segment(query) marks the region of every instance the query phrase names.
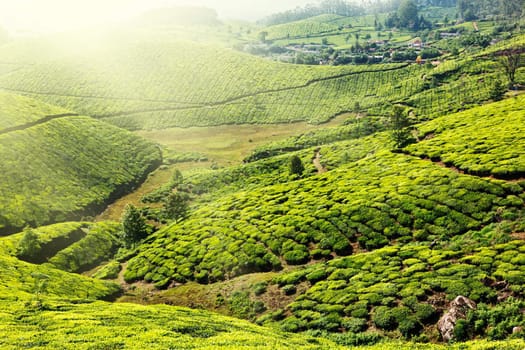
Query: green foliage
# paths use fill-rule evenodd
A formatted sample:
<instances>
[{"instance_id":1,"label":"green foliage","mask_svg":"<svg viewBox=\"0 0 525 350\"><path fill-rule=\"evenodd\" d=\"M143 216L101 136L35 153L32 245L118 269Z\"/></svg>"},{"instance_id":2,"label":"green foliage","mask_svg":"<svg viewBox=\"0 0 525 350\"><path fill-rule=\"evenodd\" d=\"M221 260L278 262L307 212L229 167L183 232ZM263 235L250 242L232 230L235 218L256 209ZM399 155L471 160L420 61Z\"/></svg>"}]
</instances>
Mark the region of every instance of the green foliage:
<instances>
[{"instance_id":1,"label":"green foliage","mask_svg":"<svg viewBox=\"0 0 525 350\"><path fill-rule=\"evenodd\" d=\"M126 192L158 164L160 157L159 150L152 144L128 132L87 117L67 117L54 120L19 131L0 135L0 156L3 160L0 167L3 177L0 188L3 195L0 199L0 231L14 231L27 225L36 227L44 224L76 218L96 213L116 194Z\"/></svg>"},{"instance_id":2,"label":"green foliage","mask_svg":"<svg viewBox=\"0 0 525 350\"><path fill-rule=\"evenodd\" d=\"M313 273L320 275L323 270L326 277L318 279L309 289L288 306L290 317L302 322L302 328L309 329L318 328L308 313L319 312L315 318L327 317L335 311L342 316L371 320L375 326L386 331L398 330L405 338L412 338L424 331L424 326L436 323L440 314L432 304L451 300L459 295L465 295L479 303L479 308L468 317L461 338L465 340L474 335L488 336L495 340L507 338L514 327L522 326L524 322L521 312L523 301L511 299L503 304L491 305L501 291L496 282L503 270L507 271L505 276L516 275L515 279L503 277L506 281L506 290L522 290L523 278L524 264L517 258L506 264L510 257L516 257L519 250L525 249L524 241L512 241L487 248L486 243L478 242L476 246L471 246L466 237L458 251L451 251L444 248L430 248L428 244L411 244L383 248L370 253L363 253L310 266L296 272L281 274L273 281L281 285L296 286ZM466 263L487 256L493 257L492 263L475 266ZM355 323L343 320L340 326L348 328ZM361 331L368 329L368 323L356 322L365 325ZM449 263L451 259L458 262L453 265Z\"/></svg>"},{"instance_id":3,"label":"green foliage","mask_svg":"<svg viewBox=\"0 0 525 350\"><path fill-rule=\"evenodd\" d=\"M139 242L148 236L149 232L149 228L140 210L133 205L129 204L126 207L121 219L123 231L123 236L124 240L128 246L132 246Z\"/></svg>"},{"instance_id":4,"label":"green foliage","mask_svg":"<svg viewBox=\"0 0 525 350\"><path fill-rule=\"evenodd\" d=\"M525 302L521 299L512 298L512 297L496 305L492 305L484 303L480 303L475 310L470 311L462 326L463 330L458 331L462 337L457 339L469 339L476 335L486 337L492 340L502 340L509 337L515 327L525 327L525 318L522 311L525 305ZM516 336L523 337L523 330L521 334Z\"/></svg>"},{"instance_id":5,"label":"green foliage","mask_svg":"<svg viewBox=\"0 0 525 350\"><path fill-rule=\"evenodd\" d=\"M4 132L7 130L12 129L36 122L50 115L58 115L67 113L68 111L64 109L44 103L38 100L2 91L0 94L0 115L2 115L2 119L0 122L0 133Z\"/></svg>"},{"instance_id":6,"label":"green foliage","mask_svg":"<svg viewBox=\"0 0 525 350\"><path fill-rule=\"evenodd\" d=\"M282 348L304 349L321 348L339 349L336 344L323 338L292 334L287 334L267 328L254 325L248 322L202 311L164 305L147 306L119 303L107 303L99 302L74 304L56 300L44 300L45 309L36 312L27 309L21 301L3 301L0 304L2 308L0 315L0 322L3 337L0 341L0 347L7 349L25 347L37 347L43 349L76 349L80 348L91 349L108 349L125 348L129 349L206 348L236 349L243 348L271 349ZM140 332L137 332L137 325L140 325Z\"/></svg>"},{"instance_id":7,"label":"green foliage","mask_svg":"<svg viewBox=\"0 0 525 350\"><path fill-rule=\"evenodd\" d=\"M525 155L523 151L525 147L523 138L525 121L522 109L525 99L522 95L518 97L487 105L445 117L436 119L421 126L420 132L424 135L430 135L423 141L407 147L407 151L415 155L443 161L447 164L454 166L465 172L484 176L489 175L505 178L521 177L525 170Z\"/></svg>"},{"instance_id":8,"label":"green foliage","mask_svg":"<svg viewBox=\"0 0 525 350\"><path fill-rule=\"evenodd\" d=\"M260 301L253 301L251 300L248 292L234 292L227 302L229 308L234 316L243 319L254 319L259 314L265 311L266 309L265 305Z\"/></svg>"},{"instance_id":9,"label":"green foliage","mask_svg":"<svg viewBox=\"0 0 525 350\"><path fill-rule=\"evenodd\" d=\"M454 327L454 339L460 342L465 341L469 339L468 329L468 325L466 321L462 319L459 319L456 323Z\"/></svg>"},{"instance_id":10,"label":"green foliage","mask_svg":"<svg viewBox=\"0 0 525 350\"><path fill-rule=\"evenodd\" d=\"M505 86L501 80L495 80L493 84L493 86L490 92L490 96L492 100L496 101L500 101L503 97L507 90L506 86Z\"/></svg>"},{"instance_id":11,"label":"green foliage","mask_svg":"<svg viewBox=\"0 0 525 350\"><path fill-rule=\"evenodd\" d=\"M403 0L399 6L398 10L399 24L403 27L413 29L418 29L419 23L418 8L416 3L412 0Z\"/></svg>"},{"instance_id":12,"label":"green foliage","mask_svg":"<svg viewBox=\"0 0 525 350\"><path fill-rule=\"evenodd\" d=\"M181 192L177 191L169 194L164 201L164 206L162 212L163 217L169 220L180 221L187 217L189 209L188 199L189 201L188 194Z\"/></svg>"},{"instance_id":13,"label":"green foliage","mask_svg":"<svg viewBox=\"0 0 525 350\"><path fill-rule=\"evenodd\" d=\"M91 225L88 229L86 236L77 242L62 250L48 260L48 263L62 270L72 272L84 272L113 257L117 250L121 245L120 236L120 225L117 223L102 222Z\"/></svg>"},{"instance_id":14,"label":"green foliage","mask_svg":"<svg viewBox=\"0 0 525 350\"><path fill-rule=\"evenodd\" d=\"M451 237L494 221L498 207L505 201L509 208L520 208L523 200L516 196L522 189L495 181L473 178L436 166L429 162L398 154L381 151L372 156L353 162L327 173L288 183L249 188L245 191L225 195L196 209L185 221L170 226L157 232L130 262L125 275L128 280L149 277L161 280L183 276L184 280L193 280L199 271L208 270L209 282L257 271L279 270L281 266L280 257L289 264L302 264L314 258L327 257L332 253L348 255L350 243L360 243L363 248L376 249L388 244L392 239L414 240L415 232L424 231L423 240L433 240L440 237ZM423 267L417 264L404 272L408 275L416 273ZM369 141L380 142L384 139L367 139ZM327 158L333 157L326 152Z\"/></svg>"},{"instance_id":15,"label":"green foliage","mask_svg":"<svg viewBox=\"0 0 525 350\"><path fill-rule=\"evenodd\" d=\"M304 164L303 166L301 159L297 156L295 155L290 158L289 169L291 175L294 175L301 176L304 170Z\"/></svg>"},{"instance_id":16,"label":"green foliage","mask_svg":"<svg viewBox=\"0 0 525 350\"><path fill-rule=\"evenodd\" d=\"M410 143L411 137L411 133L409 128L410 122L407 114L404 108L401 106L395 105L393 109L392 113L390 117L390 137L394 144L395 148L401 148L405 146Z\"/></svg>"},{"instance_id":17,"label":"green foliage","mask_svg":"<svg viewBox=\"0 0 525 350\"><path fill-rule=\"evenodd\" d=\"M302 121L317 123L325 122L337 115L354 109L356 101L360 101L360 109L385 116L387 104L406 102L415 107L418 117L427 118L464 108L480 101L488 100L492 79L486 74L495 71L493 67L488 71L464 72L453 79L441 81L435 88L425 89L424 75L431 76L424 67L405 65L369 65L328 67L280 64L207 44L184 41L163 35L156 36L154 41L144 33L140 35L107 35L95 44L81 46L65 57L55 48L47 60L36 60L40 55L27 55L18 58L16 52L32 51L21 43L17 43L13 61L24 60L31 64L0 78L0 87L22 91L54 105L62 106L79 113L99 116L116 125L129 129L154 129L178 126L197 126L242 123L268 123ZM311 20L314 25L326 25L337 30L351 22L365 28L375 19L369 15L367 18L344 18L331 22ZM466 61L452 61L461 71ZM50 44L43 41L39 46L43 52ZM199 70L198 78L190 72ZM360 28L346 33L354 35ZM272 31L268 30L268 39L272 38ZM135 79L145 75L149 79Z\"/></svg>"},{"instance_id":18,"label":"green foliage","mask_svg":"<svg viewBox=\"0 0 525 350\"><path fill-rule=\"evenodd\" d=\"M19 241L16 252L17 257L23 260L32 260L38 258L36 257L41 247L38 237L34 230L30 228L25 228L22 239Z\"/></svg>"},{"instance_id":19,"label":"green foliage","mask_svg":"<svg viewBox=\"0 0 525 350\"><path fill-rule=\"evenodd\" d=\"M385 330L394 330L397 326L397 322L393 312L389 307L384 306L380 306L375 309L374 315L373 313L372 319L375 325L379 328Z\"/></svg>"},{"instance_id":20,"label":"green foliage","mask_svg":"<svg viewBox=\"0 0 525 350\"><path fill-rule=\"evenodd\" d=\"M93 278L104 279L115 279L119 276L118 275L121 270L121 266L120 262L113 260L103 266L95 272L92 276Z\"/></svg>"}]
</instances>

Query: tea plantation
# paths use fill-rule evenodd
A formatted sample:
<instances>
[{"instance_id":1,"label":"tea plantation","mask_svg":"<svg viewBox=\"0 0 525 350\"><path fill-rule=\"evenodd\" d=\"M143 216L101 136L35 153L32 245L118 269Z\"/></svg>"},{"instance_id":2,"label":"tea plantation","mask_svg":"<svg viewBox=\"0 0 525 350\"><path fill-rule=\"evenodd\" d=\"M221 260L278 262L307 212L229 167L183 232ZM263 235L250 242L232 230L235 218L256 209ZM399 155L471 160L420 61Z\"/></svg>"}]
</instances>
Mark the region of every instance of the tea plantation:
<instances>
[{"instance_id":1,"label":"tea plantation","mask_svg":"<svg viewBox=\"0 0 525 350\"><path fill-rule=\"evenodd\" d=\"M0 203L0 233L12 232L27 225L38 226L44 224L92 215L105 206L108 201L136 184L159 164L161 156L156 146L126 131L88 117L61 115L49 116L45 113L61 111L60 109L25 98L6 94L6 108L12 108L11 114L6 114L6 127L12 129L0 134L0 153L2 160L0 167L3 180L0 184L2 196ZM41 107L40 114L32 114L32 109ZM24 117L26 112L32 115L31 120ZM19 104L11 103L12 99Z\"/></svg>"},{"instance_id":2,"label":"tea plantation","mask_svg":"<svg viewBox=\"0 0 525 350\"><path fill-rule=\"evenodd\" d=\"M39 38L15 38L0 47L0 349L511 349L525 349L525 110L523 51L525 36L518 25L488 21L452 23L440 17L457 14L452 7L433 9L421 4L421 22L430 17L436 30L382 29L389 14L344 17L333 13L271 26L217 22L214 26L180 28L169 24L94 30L90 33L54 34ZM284 64L241 52L246 44L287 46L308 39L345 50L360 40L377 40L389 32L393 49L380 64L363 64L325 65ZM455 319L452 340L448 342L437 325L458 295L468 298L476 305ZM417 35L439 52L439 58L395 60L396 50L407 51L408 41ZM461 42L493 33L494 41L463 46ZM504 62L519 52L513 81Z\"/></svg>"}]
</instances>

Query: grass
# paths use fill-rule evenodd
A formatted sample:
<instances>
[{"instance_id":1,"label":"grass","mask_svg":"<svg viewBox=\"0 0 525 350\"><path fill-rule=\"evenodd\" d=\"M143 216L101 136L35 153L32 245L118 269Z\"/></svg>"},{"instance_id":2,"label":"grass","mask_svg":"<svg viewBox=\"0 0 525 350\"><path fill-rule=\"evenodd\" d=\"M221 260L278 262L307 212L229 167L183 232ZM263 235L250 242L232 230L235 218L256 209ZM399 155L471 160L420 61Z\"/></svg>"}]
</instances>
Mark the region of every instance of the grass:
<instances>
[{"instance_id":1,"label":"grass","mask_svg":"<svg viewBox=\"0 0 525 350\"><path fill-rule=\"evenodd\" d=\"M258 146L265 144L273 140L280 140L288 136L341 124L349 115L343 114L322 125L313 125L302 122L287 124L263 125L228 125L209 127L174 128L152 131L137 131L136 134L178 152L196 152L202 154L220 166L227 166L236 165Z\"/></svg>"}]
</instances>

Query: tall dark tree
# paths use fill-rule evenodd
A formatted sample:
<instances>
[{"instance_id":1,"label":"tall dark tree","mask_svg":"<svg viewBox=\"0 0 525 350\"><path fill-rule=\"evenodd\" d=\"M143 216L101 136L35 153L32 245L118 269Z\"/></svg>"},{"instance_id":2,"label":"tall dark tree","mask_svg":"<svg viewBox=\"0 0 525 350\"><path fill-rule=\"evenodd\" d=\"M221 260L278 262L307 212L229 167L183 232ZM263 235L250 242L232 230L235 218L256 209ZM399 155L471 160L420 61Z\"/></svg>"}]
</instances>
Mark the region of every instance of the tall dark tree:
<instances>
[{"instance_id":1,"label":"tall dark tree","mask_svg":"<svg viewBox=\"0 0 525 350\"><path fill-rule=\"evenodd\" d=\"M499 4L501 13L503 15L507 18L520 18L522 14L525 1L523 0L499 0Z\"/></svg>"},{"instance_id":2,"label":"tall dark tree","mask_svg":"<svg viewBox=\"0 0 525 350\"><path fill-rule=\"evenodd\" d=\"M412 137L410 129L410 120L403 106L395 105L390 116L389 124L390 128L390 137L394 144L395 148L401 148L407 145L412 141Z\"/></svg>"},{"instance_id":3,"label":"tall dark tree","mask_svg":"<svg viewBox=\"0 0 525 350\"><path fill-rule=\"evenodd\" d=\"M509 81L509 87L513 88L516 82L515 76L517 69L521 67L523 63L522 56L525 51L525 47L517 47L515 48L508 49L499 53L498 60L504 69L506 75Z\"/></svg>"},{"instance_id":4,"label":"tall dark tree","mask_svg":"<svg viewBox=\"0 0 525 350\"><path fill-rule=\"evenodd\" d=\"M179 221L183 219L188 215L189 207L188 203L189 199L187 194L183 192L177 191L178 192L173 192L166 198L164 202L163 215L166 219L170 220Z\"/></svg>"},{"instance_id":5,"label":"tall dark tree","mask_svg":"<svg viewBox=\"0 0 525 350\"><path fill-rule=\"evenodd\" d=\"M124 238L126 245L131 246L136 243L145 238L149 234L149 229L147 224L139 209L133 205L129 203L126 207L121 220L122 224Z\"/></svg>"},{"instance_id":6,"label":"tall dark tree","mask_svg":"<svg viewBox=\"0 0 525 350\"><path fill-rule=\"evenodd\" d=\"M490 90L490 96L494 101L498 101L502 99L507 89L505 85L502 81L498 79L499 80L495 80Z\"/></svg>"},{"instance_id":7,"label":"tall dark tree","mask_svg":"<svg viewBox=\"0 0 525 350\"><path fill-rule=\"evenodd\" d=\"M296 155L295 155L290 158L289 170L291 175L296 175L301 176L304 171L304 166L300 158Z\"/></svg>"}]
</instances>

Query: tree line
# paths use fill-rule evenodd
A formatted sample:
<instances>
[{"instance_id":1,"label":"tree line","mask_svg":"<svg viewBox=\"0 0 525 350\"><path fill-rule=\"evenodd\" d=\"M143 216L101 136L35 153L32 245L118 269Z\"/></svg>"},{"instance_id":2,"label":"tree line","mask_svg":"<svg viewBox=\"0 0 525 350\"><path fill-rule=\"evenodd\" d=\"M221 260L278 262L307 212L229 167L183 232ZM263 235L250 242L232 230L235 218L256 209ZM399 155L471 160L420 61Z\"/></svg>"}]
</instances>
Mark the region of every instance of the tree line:
<instances>
[{"instance_id":1,"label":"tree line","mask_svg":"<svg viewBox=\"0 0 525 350\"><path fill-rule=\"evenodd\" d=\"M316 4L310 4L290 10L271 15L262 20L262 23L266 25L273 25L287 23L304 19L324 14L332 14L350 17L368 14L387 13L389 12L394 14L404 7L409 7L414 13L413 9L419 10L426 7L456 7L458 12L458 18L465 20L473 20L490 16L498 15L510 19L520 18L522 16L525 4L525 0L507 0L503 1L479 0L382 0L359 2L360 3L342 0L324 0ZM395 18L389 22L392 25L399 25L416 29L425 24L418 18L408 20Z\"/></svg>"}]
</instances>

